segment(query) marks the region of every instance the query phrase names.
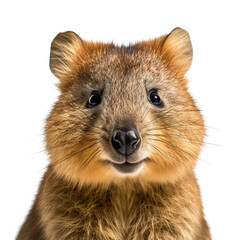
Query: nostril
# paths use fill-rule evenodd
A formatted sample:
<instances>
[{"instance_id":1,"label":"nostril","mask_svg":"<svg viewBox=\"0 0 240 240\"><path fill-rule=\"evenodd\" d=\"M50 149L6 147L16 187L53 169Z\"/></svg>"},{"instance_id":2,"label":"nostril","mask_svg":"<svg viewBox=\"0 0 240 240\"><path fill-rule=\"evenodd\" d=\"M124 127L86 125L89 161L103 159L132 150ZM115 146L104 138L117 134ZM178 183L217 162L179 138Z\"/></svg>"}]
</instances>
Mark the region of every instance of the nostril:
<instances>
[{"instance_id":1,"label":"nostril","mask_svg":"<svg viewBox=\"0 0 240 240\"><path fill-rule=\"evenodd\" d=\"M140 139L135 139L137 140L133 140L130 144L131 147L136 149L138 145L138 144L140 141Z\"/></svg>"},{"instance_id":2,"label":"nostril","mask_svg":"<svg viewBox=\"0 0 240 240\"><path fill-rule=\"evenodd\" d=\"M140 138L139 138L137 133L133 130L131 130L127 132L126 137L126 155L129 155L135 151L139 145L140 141Z\"/></svg>"},{"instance_id":3,"label":"nostril","mask_svg":"<svg viewBox=\"0 0 240 240\"><path fill-rule=\"evenodd\" d=\"M132 148L136 147L140 140L136 132L132 130L130 131L128 131L126 135L126 139L127 145L130 147L134 147Z\"/></svg>"},{"instance_id":4,"label":"nostril","mask_svg":"<svg viewBox=\"0 0 240 240\"><path fill-rule=\"evenodd\" d=\"M112 145L114 149L120 153L120 154L125 155L126 149L126 143L125 138L126 132L119 130L115 130L113 134L112 141Z\"/></svg>"},{"instance_id":5,"label":"nostril","mask_svg":"<svg viewBox=\"0 0 240 240\"><path fill-rule=\"evenodd\" d=\"M113 147L117 150L121 148L121 144L118 142L119 141L113 138L112 139L112 143Z\"/></svg>"}]
</instances>

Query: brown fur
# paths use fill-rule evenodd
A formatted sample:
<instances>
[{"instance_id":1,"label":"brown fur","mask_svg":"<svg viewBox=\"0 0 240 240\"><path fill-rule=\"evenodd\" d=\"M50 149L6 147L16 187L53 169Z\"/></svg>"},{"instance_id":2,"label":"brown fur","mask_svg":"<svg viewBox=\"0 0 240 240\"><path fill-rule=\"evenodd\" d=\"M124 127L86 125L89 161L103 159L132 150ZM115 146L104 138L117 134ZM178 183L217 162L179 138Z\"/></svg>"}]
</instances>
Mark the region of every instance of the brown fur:
<instances>
[{"instance_id":1,"label":"brown fur","mask_svg":"<svg viewBox=\"0 0 240 240\"><path fill-rule=\"evenodd\" d=\"M210 240L210 234L203 214L199 190L193 172L202 144L205 133L204 124L200 113L188 92L185 74L191 65L192 57L192 47L188 33L178 27L169 34L156 39L125 47L120 47L110 44L88 42L81 39L73 32L60 33L54 40L51 47L50 66L52 71L60 80L59 86L61 93L47 121L46 128L46 146L50 159L50 164L41 184L35 203L17 238L19 240L37 239L46 240L79 239L134 240ZM141 138L141 147L130 156L133 159L145 159L144 166L139 174L122 176L116 172L106 160L116 159L120 156L112 149L110 140L115 126L122 126L135 124ZM156 89L164 103L164 108L157 108L148 102L147 93L152 89ZM86 104L93 90L102 91L102 103L96 107L91 109L86 108Z\"/></svg>"}]
</instances>

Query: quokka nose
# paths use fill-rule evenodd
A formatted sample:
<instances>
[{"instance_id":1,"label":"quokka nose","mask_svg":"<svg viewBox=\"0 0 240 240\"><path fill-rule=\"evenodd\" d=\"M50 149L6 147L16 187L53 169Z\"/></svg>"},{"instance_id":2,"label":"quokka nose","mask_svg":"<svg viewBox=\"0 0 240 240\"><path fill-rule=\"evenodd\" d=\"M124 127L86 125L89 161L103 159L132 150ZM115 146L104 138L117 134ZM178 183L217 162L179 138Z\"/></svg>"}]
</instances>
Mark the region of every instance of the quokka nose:
<instances>
[{"instance_id":1,"label":"quokka nose","mask_svg":"<svg viewBox=\"0 0 240 240\"><path fill-rule=\"evenodd\" d=\"M121 154L127 156L134 152L138 147L140 144L140 139L138 135L134 130L126 131L119 130L115 130L113 133L112 140L112 145L115 150Z\"/></svg>"}]
</instances>

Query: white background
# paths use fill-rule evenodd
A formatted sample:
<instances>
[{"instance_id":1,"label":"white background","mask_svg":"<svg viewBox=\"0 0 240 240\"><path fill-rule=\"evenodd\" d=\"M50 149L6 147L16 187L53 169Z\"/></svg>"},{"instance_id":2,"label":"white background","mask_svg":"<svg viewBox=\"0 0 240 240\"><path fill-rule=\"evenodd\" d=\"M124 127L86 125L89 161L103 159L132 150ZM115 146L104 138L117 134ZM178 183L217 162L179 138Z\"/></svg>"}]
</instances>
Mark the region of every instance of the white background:
<instances>
[{"instance_id":1,"label":"white background","mask_svg":"<svg viewBox=\"0 0 240 240\"><path fill-rule=\"evenodd\" d=\"M139 1L10 1L0 2L0 117L0 234L0 240L14 239L20 226L29 210L37 190L38 184L47 164L47 157L44 152L43 135L43 128L45 119L58 95L58 91L54 85L57 81L49 69L49 50L52 39L61 31L72 30L87 40L112 41L121 44L156 37L169 32L177 26L184 28L189 32L193 43L194 57L192 66L186 77L190 78L189 88L199 107L203 112L208 131L207 143L202 152L196 172L199 180L206 217L209 223L213 238L217 240L240 240L240 199L239 195L240 173L240 143L239 139L240 133L239 101L240 97L240 62L240 22L238 1Z\"/></svg>"}]
</instances>

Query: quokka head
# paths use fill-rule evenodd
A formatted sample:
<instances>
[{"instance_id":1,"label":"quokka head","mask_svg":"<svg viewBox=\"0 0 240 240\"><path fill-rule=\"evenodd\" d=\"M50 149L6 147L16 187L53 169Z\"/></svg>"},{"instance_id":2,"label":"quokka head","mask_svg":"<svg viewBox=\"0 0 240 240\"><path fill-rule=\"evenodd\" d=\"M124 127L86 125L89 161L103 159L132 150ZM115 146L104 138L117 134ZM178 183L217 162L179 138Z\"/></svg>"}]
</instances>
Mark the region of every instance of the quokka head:
<instances>
[{"instance_id":1,"label":"quokka head","mask_svg":"<svg viewBox=\"0 0 240 240\"><path fill-rule=\"evenodd\" d=\"M204 124L201 115L187 89L187 81L184 76L192 63L192 47L189 35L186 31L180 28L175 28L171 33L149 41L144 41L128 46L115 46L114 44L96 43L83 40L76 34L72 32L59 33L51 43L50 66L52 72L59 80L60 96L48 118L45 130L46 138L46 147L50 157L51 166L58 175L75 184L108 184L112 182L119 183L123 180L147 182L173 182L194 168L205 134Z\"/></svg>"}]
</instances>

